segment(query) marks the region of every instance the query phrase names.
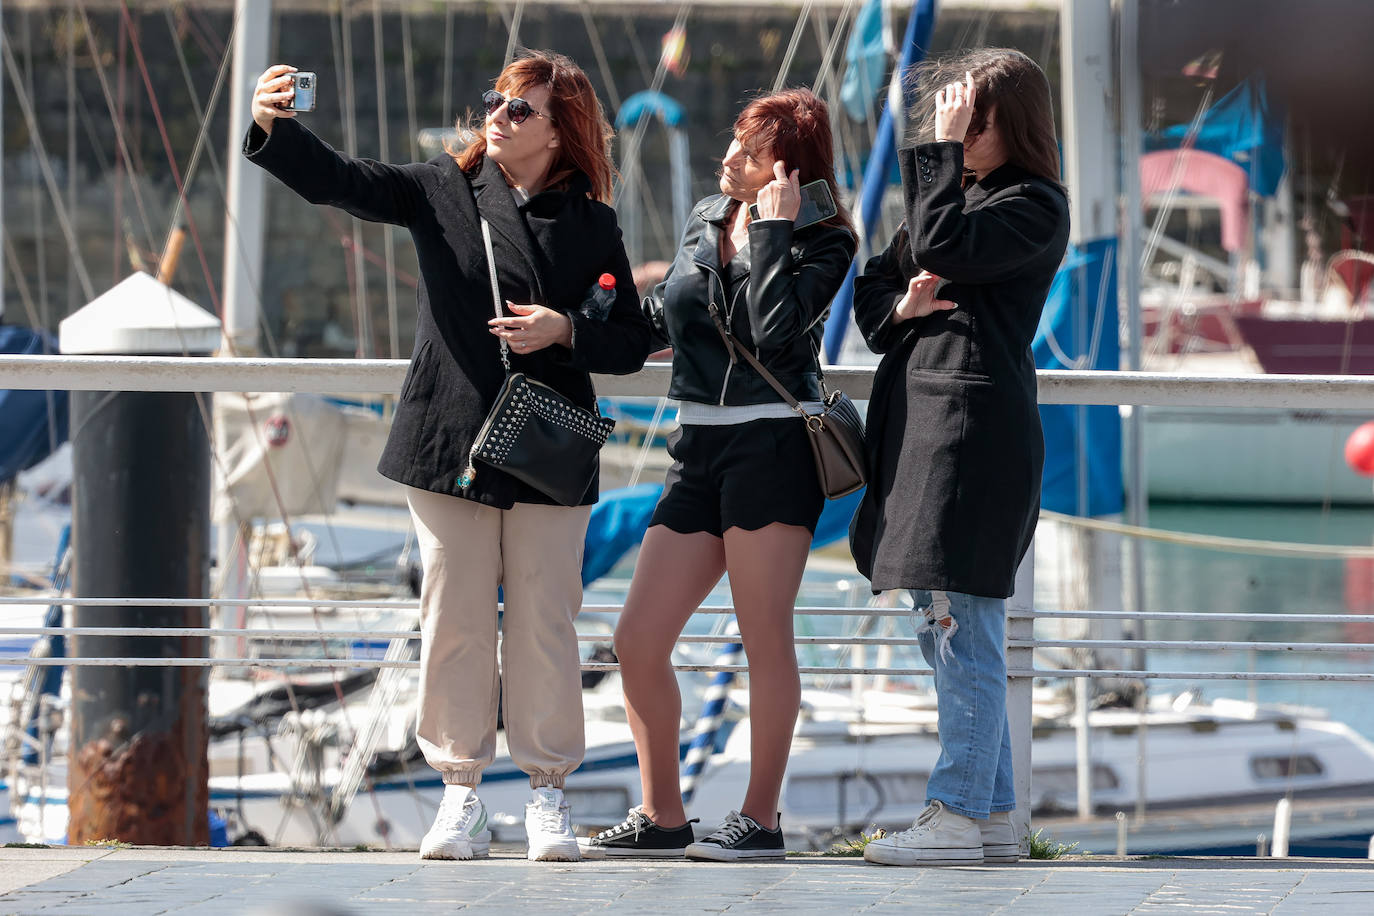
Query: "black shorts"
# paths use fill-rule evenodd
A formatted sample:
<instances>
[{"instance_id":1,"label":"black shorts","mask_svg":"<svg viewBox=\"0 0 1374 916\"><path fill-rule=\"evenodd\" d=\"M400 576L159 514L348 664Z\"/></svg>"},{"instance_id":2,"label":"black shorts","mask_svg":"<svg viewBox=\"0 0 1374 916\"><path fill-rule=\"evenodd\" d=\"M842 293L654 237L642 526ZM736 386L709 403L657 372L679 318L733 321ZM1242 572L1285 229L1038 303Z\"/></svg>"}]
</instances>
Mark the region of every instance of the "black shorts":
<instances>
[{"instance_id":1,"label":"black shorts","mask_svg":"<svg viewBox=\"0 0 1374 916\"><path fill-rule=\"evenodd\" d=\"M674 462L668 471L663 494L655 509L649 525L664 525L679 533L707 532L719 537L732 526L751 531L776 523L802 526L814 532L825 501L804 423L799 417L759 419L731 425L683 425L668 438L668 451Z\"/></svg>"}]
</instances>

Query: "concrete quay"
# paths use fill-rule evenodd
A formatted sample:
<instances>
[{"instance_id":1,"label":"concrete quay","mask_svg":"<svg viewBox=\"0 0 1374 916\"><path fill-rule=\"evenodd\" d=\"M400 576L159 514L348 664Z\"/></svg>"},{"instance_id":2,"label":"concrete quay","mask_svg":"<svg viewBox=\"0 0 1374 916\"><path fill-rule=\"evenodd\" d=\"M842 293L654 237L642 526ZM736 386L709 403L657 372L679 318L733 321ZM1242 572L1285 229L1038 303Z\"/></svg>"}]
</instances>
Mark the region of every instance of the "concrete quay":
<instances>
[{"instance_id":1,"label":"concrete quay","mask_svg":"<svg viewBox=\"0 0 1374 916\"><path fill-rule=\"evenodd\" d=\"M1019 913L1061 916L1116 914L1374 914L1374 862L1350 859L1245 859L1073 857L1011 865L924 869L871 866L858 859L806 855L766 864L612 861L532 864L516 849L471 862L421 862L416 853L234 849L0 847L0 914L123 916L232 914L236 916L411 916L454 911L563 914L756 913Z\"/></svg>"}]
</instances>

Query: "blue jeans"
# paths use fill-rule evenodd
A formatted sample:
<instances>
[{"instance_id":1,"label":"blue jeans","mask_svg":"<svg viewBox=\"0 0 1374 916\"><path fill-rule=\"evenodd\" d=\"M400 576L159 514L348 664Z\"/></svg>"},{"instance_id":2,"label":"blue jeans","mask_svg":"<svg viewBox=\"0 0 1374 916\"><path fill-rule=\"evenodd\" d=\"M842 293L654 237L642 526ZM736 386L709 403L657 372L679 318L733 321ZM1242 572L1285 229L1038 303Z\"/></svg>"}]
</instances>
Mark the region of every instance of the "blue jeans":
<instances>
[{"instance_id":1,"label":"blue jeans","mask_svg":"<svg viewBox=\"0 0 1374 916\"><path fill-rule=\"evenodd\" d=\"M1005 601L953 592L914 590L916 631L924 657L933 668L938 702L938 731L942 750L928 781L927 804L937 799L951 810L970 818L986 819L990 812L1008 812L1016 808L1006 702Z\"/></svg>"}]
</instances>

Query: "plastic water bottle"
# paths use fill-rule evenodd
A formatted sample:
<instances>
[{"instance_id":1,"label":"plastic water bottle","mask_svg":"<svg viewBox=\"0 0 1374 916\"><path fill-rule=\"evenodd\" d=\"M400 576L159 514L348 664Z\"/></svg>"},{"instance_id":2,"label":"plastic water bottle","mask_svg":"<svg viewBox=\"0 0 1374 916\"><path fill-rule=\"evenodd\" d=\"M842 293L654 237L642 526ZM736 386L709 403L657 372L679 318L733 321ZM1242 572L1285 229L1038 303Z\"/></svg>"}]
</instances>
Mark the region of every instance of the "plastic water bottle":
<instances>
[{"instance_id":1,"label":"plastic water bottle","mask_svg":"<svg viewBox=\"0 0 1374 916\"><path fill-rule=\"evenodd\" d=\"M616 298L616 278L611 273L603 273L591 287L583 301L579 310L585 315L600 321L605 321Z\"/></svg>"}]
</instances>

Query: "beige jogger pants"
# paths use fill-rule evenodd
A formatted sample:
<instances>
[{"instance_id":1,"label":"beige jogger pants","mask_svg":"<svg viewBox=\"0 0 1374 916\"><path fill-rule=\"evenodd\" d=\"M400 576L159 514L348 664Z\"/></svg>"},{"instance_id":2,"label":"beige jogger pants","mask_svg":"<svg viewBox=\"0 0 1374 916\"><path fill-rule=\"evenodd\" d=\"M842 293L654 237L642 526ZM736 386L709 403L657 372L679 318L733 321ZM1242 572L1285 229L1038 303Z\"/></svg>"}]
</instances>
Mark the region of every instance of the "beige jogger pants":
<instances>
[{"instance_id":1,"label":"beige jogger pants","mask_svg":"<svg viewBox=\"0 0 1374 916\"><path fill-rule=\"evenodd\" d=\"M506 511L447 495L405 487L422 555L420 688L416 738L428 764L441 773L445 783L475 785L494 758L498 699L504 697L503 721L512 761L530 776L531 787L562 786L566 775L582 762L585 746L579 651L573 622L582 602L581 565L590 508L518 504ZM502 657L504 695L497 669L497 586L504 586Z\"/></svg>"}]
</instances>

